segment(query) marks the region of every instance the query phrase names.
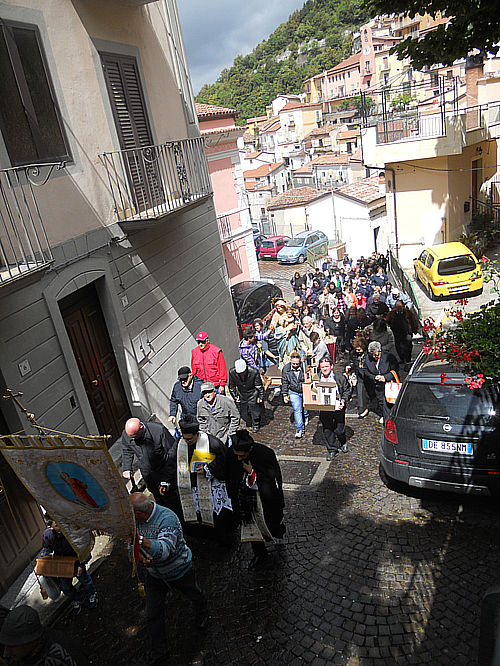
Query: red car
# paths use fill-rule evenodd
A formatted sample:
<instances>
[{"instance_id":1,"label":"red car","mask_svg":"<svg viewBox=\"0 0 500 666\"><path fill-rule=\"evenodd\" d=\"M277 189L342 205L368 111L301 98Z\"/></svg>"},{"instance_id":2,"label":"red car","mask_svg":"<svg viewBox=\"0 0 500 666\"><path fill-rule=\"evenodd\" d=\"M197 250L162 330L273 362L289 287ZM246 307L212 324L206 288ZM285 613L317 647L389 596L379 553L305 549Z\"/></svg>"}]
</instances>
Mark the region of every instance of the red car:
<instances>
[{"instance_id":1,"label":"red car","mask_svg":"<svg viewBox=\"0 0 500 666\"><path fill-rule=\"evenodd\" d=\"M279 236L273 236L265 238L261 243L259 257L261 259L272 259L276 260L278 252L285 246L286 240L290 237L281 235Z\"/></svg>"}]
</instances>

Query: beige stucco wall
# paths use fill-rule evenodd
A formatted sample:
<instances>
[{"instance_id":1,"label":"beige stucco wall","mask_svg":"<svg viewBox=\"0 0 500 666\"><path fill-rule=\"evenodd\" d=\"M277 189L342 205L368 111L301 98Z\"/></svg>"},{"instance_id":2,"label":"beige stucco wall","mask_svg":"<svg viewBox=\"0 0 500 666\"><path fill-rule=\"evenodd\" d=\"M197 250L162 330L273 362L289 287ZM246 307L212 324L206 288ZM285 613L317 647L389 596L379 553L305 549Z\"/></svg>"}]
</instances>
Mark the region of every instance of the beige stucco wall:
<instances>
[{"instance_id":1,"label":"beige stucco wall","mask_svg":"<svg viewBox=\"0 0 500 666\"><path fill-rule=\"evenodd\" d=\"M182 103L175 81L159 2L141 7L132 7L115 0L76 0L72 2L37 0L9 0L0 6L0 17L38 25L49 69L74 162L69 164L43 187L37 190L50 243L54 245L91 230L114 221L113 203L109 191L106 173L99 157L102 152L118 150L119 146L104 79L98 49L137 56L154 140L160 142L187 137L187 128ZM0 167L8 167L9 163L1 163Z\"/></svg>"}]
</instances>

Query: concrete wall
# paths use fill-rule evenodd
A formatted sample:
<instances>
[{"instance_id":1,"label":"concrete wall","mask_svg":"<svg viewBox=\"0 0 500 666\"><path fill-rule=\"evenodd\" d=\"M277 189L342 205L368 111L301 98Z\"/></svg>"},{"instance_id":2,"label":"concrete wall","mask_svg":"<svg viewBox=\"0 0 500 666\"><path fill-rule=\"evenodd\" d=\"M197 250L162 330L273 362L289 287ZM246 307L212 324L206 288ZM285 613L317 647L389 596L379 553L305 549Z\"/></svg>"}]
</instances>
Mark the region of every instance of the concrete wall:
<instances>
[{"instance_id":1,"label":"concrete wall","mask_svg":"<svg viewBox=\"0 0 500 666\"><path fill-rule=\"evenodd\" d=\"M70 432L97 433L96 426L59 310L58 300L95 280L99 297L131 411L143 417L154 411L164 421L168 415L168 400L178 367L189 364L196 331L206 330L214 343L223 348L228 364L238 357L238 342L231 300L228 292L213 204L209 200L153 229L132 234L124 241L106 246L111 234L122 235L120 228L102 229L54 248L56 263L41 279L25 286L25 281L16 282L16 289L1 287L0 312L3 322L0 350L0 367L7 386L24 393L24 402L44 426ZM137 361L131 340L145 329L152 346L147 358ZM32 370L21 378L18 363L27 359ZM78 258L82 242L89 248L89 256ZM76 396L76 408L70 405L71 395Z\"/></svg>"}]
</instances>

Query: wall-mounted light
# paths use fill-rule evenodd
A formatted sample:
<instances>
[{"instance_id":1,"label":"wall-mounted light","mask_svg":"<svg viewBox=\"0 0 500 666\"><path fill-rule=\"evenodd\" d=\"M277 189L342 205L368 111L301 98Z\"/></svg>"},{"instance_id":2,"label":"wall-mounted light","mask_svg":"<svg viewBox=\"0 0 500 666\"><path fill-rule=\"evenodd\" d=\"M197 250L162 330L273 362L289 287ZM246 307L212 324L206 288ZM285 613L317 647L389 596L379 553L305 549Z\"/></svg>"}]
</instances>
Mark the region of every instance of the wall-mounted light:
<instances>
[{"instance_id":1,"label":"wall-mounted light","mask_svg":"<svg viewBox=\"0 0 500 666\"><path fill-rule=\"evenodd\" d=\"M476 153L480 155L481 155L483 151L481 146L477 146L476 149Z\"/></svg>"}]
</instances>

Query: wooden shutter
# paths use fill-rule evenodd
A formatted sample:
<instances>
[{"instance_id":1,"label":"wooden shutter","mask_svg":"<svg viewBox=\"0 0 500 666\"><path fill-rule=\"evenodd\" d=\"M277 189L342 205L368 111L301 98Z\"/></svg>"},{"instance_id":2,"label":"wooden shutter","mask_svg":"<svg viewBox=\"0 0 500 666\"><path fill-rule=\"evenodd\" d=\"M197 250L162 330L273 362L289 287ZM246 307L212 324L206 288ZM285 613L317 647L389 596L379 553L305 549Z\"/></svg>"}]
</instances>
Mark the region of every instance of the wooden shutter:
<instances>
[{"instance_id":1,"label":"wooden shutter","mask_svg":"<svg viewBox=\"0 0 500 666\"><path fill-rule=\"evenodd\" d=\"M157 165L153 158L156 153L155 148L147 154L140 149L153 145L152 134L147 114L143 91L135 58L119 55L104 53L101 57L105 77L121 148L125 152L123 156L123 165L129 183L132 206L138 211L144 211L164 201L163 191Z\"/></svg>"}]
</instances>

